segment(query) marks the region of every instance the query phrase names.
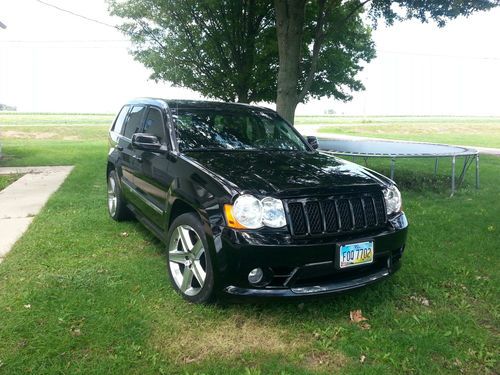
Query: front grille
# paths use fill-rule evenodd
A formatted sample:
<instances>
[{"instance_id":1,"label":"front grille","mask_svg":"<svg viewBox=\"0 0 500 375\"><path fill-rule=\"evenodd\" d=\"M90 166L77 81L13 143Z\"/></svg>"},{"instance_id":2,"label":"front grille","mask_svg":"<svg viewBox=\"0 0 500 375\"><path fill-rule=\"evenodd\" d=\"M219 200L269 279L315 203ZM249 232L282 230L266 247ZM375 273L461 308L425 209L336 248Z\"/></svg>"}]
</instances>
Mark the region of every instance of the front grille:
<instances>
[{"instance_id":1,"label":"front grille","mask_svg":"<svg viewBox=\"0 0 500 375\"><path fill-rule=\"evenodd\" d=\"M374 229L385 225L387 221L384 202L382 193L375 192L356 195L330 197L325 199L318 198L314 198L291 200L286 201L291 232L296 236L331 234L353 232Z\"/></svg>"}]
</instances>

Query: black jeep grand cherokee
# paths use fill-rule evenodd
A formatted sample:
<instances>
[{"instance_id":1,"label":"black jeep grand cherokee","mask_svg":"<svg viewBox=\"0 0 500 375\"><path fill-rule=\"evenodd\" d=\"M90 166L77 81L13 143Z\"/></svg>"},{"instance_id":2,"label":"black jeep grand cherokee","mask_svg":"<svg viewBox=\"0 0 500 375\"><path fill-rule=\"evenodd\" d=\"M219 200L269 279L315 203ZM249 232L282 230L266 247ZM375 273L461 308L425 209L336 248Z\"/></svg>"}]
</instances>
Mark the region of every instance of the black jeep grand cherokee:
<instances>
[{"instance_id":1,"label":"black jeep grand cherokee","mask_svg":"<svg viewBox=\"0 0 500 375\"><path fill-rule=\"evenodd\" d=\"M245 105L224 103L151 99L137 99L126 104L118 114L109 133L110 143L107 171L109 213L114 220L124 219L131 213L167 245L168 272L174 287L186 299L192 302L208 302L220 291L231 295L291 297L338 292L366 285L388 276L397 269L405 246L408 223L402 210L400 194L393 182L377 173L360 166L315 150L317 143L313 136L305 140L299 133L272 110Z\"/></svg>"}]
</instances>

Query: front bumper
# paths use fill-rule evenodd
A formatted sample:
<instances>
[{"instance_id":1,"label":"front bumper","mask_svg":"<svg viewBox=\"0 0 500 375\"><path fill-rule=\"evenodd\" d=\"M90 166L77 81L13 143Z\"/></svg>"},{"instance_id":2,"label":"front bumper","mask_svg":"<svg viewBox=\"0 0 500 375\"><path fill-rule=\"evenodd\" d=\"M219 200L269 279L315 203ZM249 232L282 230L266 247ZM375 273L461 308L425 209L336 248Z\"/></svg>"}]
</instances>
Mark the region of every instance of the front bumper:
<instances>
[{"instance_id":1,"label":"front bumper","mask_svg":"<svg viewBox=\"0 0 500 375\"><path fill-rule=\"evenodd\" d=\"M298 297L336 293L365 286L387 277L399 269L401 257L404 251L406 241L408 224L404 213L390 220L388 227L377 232L349 235L333 238L311 238L298 241L294 239L287 233L240 232L227 229L223 230L221 238L221 246L218 252L219 273L223 291L229 295L257 297ZM374 240L374 263L341 270L338 265L338 244L357 241ZM246 277L251 270L258 267L266 270L267 282L261 286L251 285Z\"/></svg>"}]
</instances>

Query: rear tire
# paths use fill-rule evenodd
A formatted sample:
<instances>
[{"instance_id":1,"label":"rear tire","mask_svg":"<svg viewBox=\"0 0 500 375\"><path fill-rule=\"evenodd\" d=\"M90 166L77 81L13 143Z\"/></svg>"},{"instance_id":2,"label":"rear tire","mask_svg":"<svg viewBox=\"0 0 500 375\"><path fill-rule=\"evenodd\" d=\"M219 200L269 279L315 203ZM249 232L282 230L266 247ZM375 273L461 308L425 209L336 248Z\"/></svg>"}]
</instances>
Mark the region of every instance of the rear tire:
<instances>
[{"instance_id":1,"label":"rear tire","mask_svg":"<svg viewBox=\"0 0 500 375\"><path fill-rule=\"evenodd\" d=\"M209 303L215 301L214 282L214 275L211 256L208 249L208 245L201 221L197 215L193 213L185 213L176 218L170 227L167 238L167 253L168 261L167 266L169 277L174 288L184 299L192 303L203 304Z\"/></svg>"},{"instance_id":2,"label":"rear tire","mask_svg":"<svg viewBox=\"0 0 500 375\"><path fill-rule=\"evenodd\" d=\"M108 212L111 218L116 221L122 221L130 218L131 214L126 205L127 204L124 198L119 184L119 180L117 174L115 170L111 170L108 175L107 181L108 201Z\"/></svg>"}]
</instances>

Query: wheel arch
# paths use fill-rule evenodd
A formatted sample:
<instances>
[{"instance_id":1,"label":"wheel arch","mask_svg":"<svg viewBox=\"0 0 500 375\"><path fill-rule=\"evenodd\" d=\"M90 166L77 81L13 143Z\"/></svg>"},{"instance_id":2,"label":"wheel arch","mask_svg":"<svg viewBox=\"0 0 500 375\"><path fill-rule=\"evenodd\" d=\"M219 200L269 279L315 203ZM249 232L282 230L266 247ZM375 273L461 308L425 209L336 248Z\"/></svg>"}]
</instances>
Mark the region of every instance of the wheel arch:
<instances>
[{"instance_id":1,"label":"wheel arch","mask_svg":"<svg viewBox=\"0 0 500 375\"><path fill-rule=\"evenodd\" d=\"M208 247L207 251L210 253L214 272L214 280L217 285L219 283L220 261L218 254L220 253L219 249L220 245L216 245L215 237L217 236L217 226L212 226L210 218L207 212L203 211L201 206L198 208L191 204L181 197L176 197L174 201L170 204L170 208L167 213L166 222L167 226L166 233L170 233L171 226L176 218L186 213L192 213L199 219L204 231ZM167 237L165 241L169 241Z\"/></svg>"},{"instance_id":2,"label":"wheel arch","mask_svg":"<svg viewBox=\"0 0 500 375\"><path fill-rule=\"evenodd\" d=\"M199 213L197 209L182 199L177 197L173 203L169 211L167 222L167 229L169 229L173 221L178 217L183 214L188 213L192 213L196 214L201 221L204 222L203 218Z\"/></svg>"},{"instance_id":3,"label":"wheel arch","mask_svg":"<svg viewBox=\"0 0 500 375\"><path fill-rule=\"evenodd\" d=\"M110 175L109 174L111 171L116 169L114 164L112 162L108 161L107 164L106 173L106 177Z\"/></svg>"}]
</instances>

